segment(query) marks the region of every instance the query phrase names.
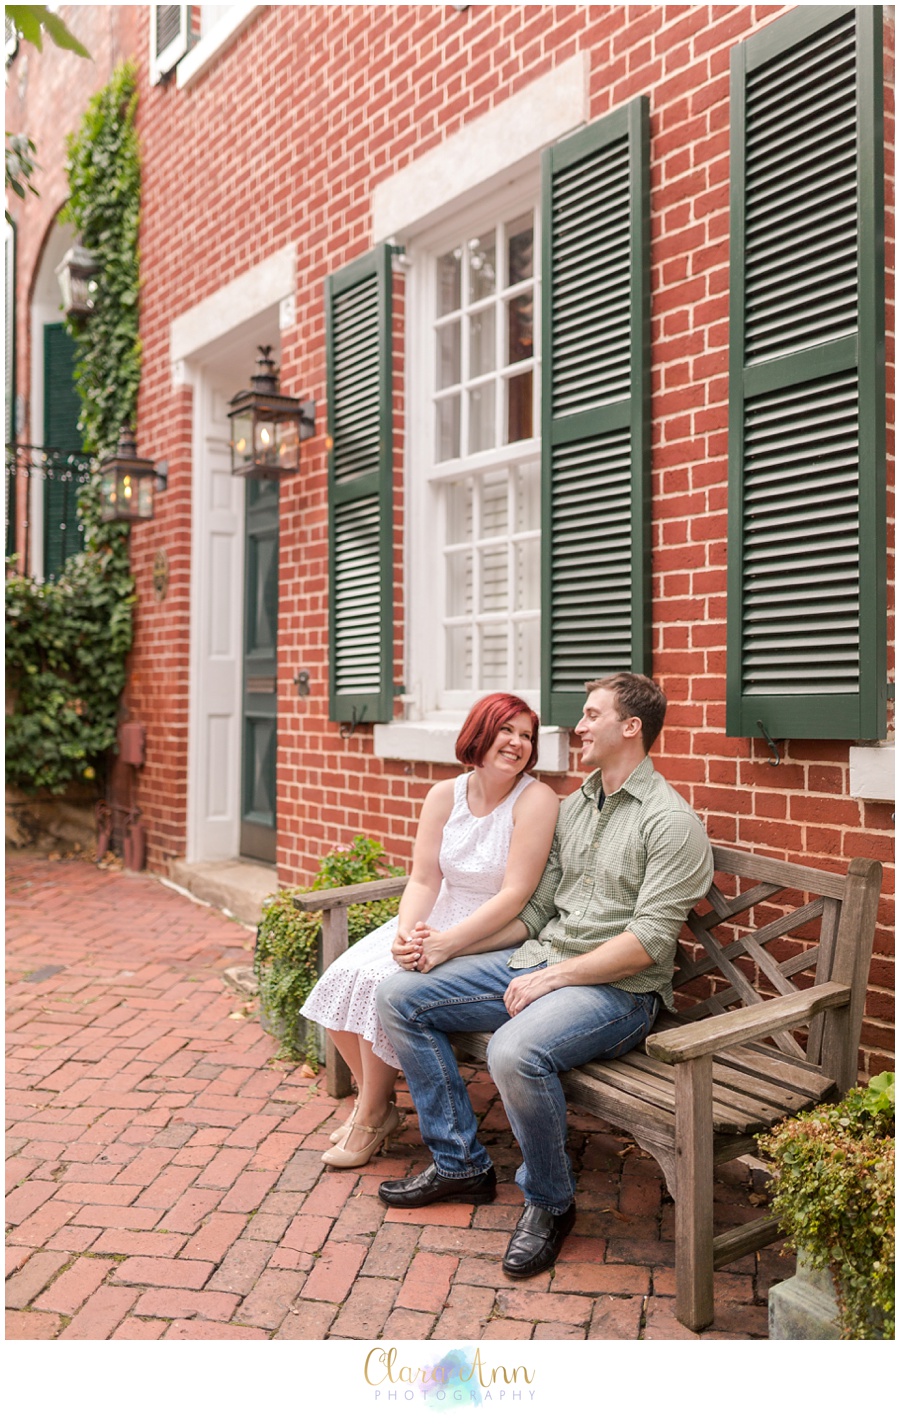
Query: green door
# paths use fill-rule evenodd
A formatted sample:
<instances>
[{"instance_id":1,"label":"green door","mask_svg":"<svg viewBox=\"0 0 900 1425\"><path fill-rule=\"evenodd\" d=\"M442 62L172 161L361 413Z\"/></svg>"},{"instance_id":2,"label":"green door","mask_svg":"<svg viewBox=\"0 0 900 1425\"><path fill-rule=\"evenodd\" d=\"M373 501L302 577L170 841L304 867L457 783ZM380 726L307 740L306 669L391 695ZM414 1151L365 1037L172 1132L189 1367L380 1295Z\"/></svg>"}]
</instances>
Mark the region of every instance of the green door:
<instances>
[{"instance_id":1,"label":"green door","mask_svg":"<svg viewBox=\"0 0 900 1425\"><path fill-rule=\"evenodd\" d=\"M54 451L79 452L83 443L77 425L80 418L80 401L74 383L76 352L75 343L61 322L44 326L44 446ZM83 548L83 533L79 526L77 507L79 483L65 461L52 461L48 462L43 494L43 570L45 579L52 578L59 573L66 559Z\"/></svg>"},{"instance_id":2,"label":"green door","mask_svg":"<svg viewBox=\"0 0 900 1425\"><path fill-rule=\"evenodd\" d=\"M246 480L245 582L242 740L241 855L269 863L276 861L277 642L278 592L278 481Z\"/></svg>"}]
</instances>

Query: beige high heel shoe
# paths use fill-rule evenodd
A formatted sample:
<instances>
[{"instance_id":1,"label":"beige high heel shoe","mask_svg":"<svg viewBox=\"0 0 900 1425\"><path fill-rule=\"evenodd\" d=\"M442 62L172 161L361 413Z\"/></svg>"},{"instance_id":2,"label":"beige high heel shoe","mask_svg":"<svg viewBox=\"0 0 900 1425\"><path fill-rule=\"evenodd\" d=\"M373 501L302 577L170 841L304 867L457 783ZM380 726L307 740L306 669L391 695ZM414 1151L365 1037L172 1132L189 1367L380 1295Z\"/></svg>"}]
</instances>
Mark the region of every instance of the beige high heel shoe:
<instances>
[{"instance_id":1,"label":"beige high heel shoe","mask_svg":"<svg viewBox=\"0 0 900 1425\"><path fill-rule=\"evenodd\" d=\"M322 1161L328 1165L340 1168L353 1168L365 1165L382 1146L387 1147L391 1135L401 1127L402 1120L396 1104L392 1103L382 1124L375 1127L359 1124L352 1125L359 1131L370 1135L370 1141L361 1149L355 1152L348 1152L341 1141L322 1155Z\"/></svg>"},{"instance_id":2,"label":"beige high heel shoe","mask_svg":"<svg viewBox=\"0 0 900 1425\"><path fill-rule=\"evenodd\" d=\"M358 1108L358 1099L356 1099L351 1113L347 1119L336 1129L330 1134L330 1141L334 1144L340 1143L354 1125Z\"/></svg>"}]
</instances>

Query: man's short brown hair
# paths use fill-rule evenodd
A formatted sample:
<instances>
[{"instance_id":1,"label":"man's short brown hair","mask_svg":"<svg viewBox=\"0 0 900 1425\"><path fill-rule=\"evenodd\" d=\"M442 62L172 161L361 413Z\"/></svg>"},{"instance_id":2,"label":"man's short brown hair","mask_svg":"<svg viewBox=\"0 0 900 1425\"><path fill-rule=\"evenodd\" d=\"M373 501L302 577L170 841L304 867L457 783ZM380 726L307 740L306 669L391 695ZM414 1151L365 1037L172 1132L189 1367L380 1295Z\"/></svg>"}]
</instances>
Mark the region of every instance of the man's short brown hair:
<instances>
[{"instance_id":1,"label":"man's short brown hair","mask_svg":"<svg viewBox=\"0 0 900 1425\"><path fill-rule=\"evenodd\" d=\"M620 718L635 717L640 719L642 726L642 737L645 754L649 752L661 731L666 713L667 699L661 687L648 676L627 672L619 672L599 679L588 681L585 685L587 693L603 689L611 691L614 697L614 706Z\"/></svg>"}]
</instances>

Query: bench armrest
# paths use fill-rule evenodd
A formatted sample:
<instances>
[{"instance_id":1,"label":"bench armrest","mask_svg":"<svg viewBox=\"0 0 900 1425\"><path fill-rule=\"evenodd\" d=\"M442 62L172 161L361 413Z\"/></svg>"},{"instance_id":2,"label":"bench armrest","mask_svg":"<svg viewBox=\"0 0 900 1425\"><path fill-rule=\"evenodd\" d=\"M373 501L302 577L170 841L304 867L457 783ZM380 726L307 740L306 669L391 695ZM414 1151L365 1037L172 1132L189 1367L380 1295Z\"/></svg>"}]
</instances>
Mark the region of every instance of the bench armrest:
<instances>
[{"instance_id":1,"label":"bench armrest","mask_svg":"<svg viewBox=\"0 0 900 1425\"><path fill-rule=\"evenodd\" d=\"M831 981L781 998L745 1007L694 1023L649 1036L645 1042L649 1056L667 1063L676 1064L710 1055L732 1045L744 1043L805 1023L814 1015L850 1003L850 986Z\"/></svg>"},{"instance_id":2,"label":"bench armrest","mask_svg":"<svg viewBox=\"0 0 900 1425\"><path fill-rule=\"evenodd\" d=\"M352 885L299 894L293 897L294 904L299 909L306 911L327 911L355 904L381 901L388 898L400 895L410 879L407 875L358 883Z\"/></svg>"}]
</instances>

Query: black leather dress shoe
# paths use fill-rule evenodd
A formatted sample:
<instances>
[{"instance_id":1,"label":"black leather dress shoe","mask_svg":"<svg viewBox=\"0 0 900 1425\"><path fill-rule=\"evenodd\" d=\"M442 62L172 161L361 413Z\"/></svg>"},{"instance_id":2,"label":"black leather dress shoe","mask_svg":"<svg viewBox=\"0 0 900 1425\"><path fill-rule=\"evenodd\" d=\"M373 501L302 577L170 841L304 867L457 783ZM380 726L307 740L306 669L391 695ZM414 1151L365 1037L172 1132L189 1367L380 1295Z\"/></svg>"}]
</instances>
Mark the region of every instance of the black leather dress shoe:
<instances>
[{"instance_id":1,"label":"black leather dress shoe","mask_svg":"<svg viewBox=\"0 0 900 1425\"><path fill-rule=\"evenodd\" d=\"M379 1198L390 1206L412 1208L425 1206L435 1202L458 1202L481 1204L492 1202L496 1196L496 1175L493 1167L489 1167L486 1171L465 1177L440 1177L433 1162L422 1173L410 1178L383 1182L378 1189Z\"/></svg>"},{"instance_id":2,"label":"black leather dress shoe","mask_svg":"<svg viewBox=\"0 0 900 1425\"><path fill-rule=\"evenodd\" d=\"M559 1254L564 1240L574 1224L576 1214L573 1202L563 1215L555 1215L537 1205L526 1205L518 1224L512 1235L502 1262L503 1271L509 1276L520 1278L533 1276L552 1266Z\"/></svg>"}]
</instances>

